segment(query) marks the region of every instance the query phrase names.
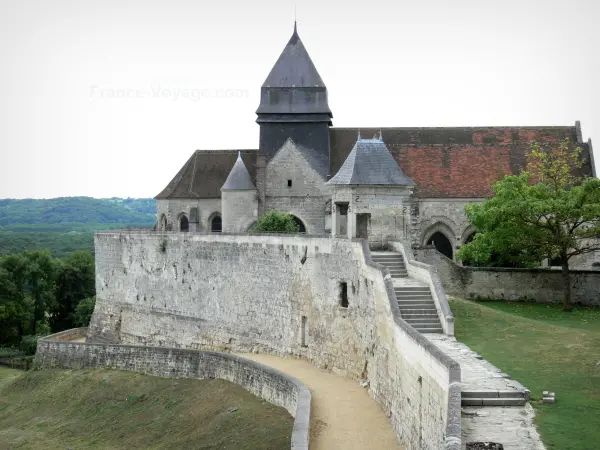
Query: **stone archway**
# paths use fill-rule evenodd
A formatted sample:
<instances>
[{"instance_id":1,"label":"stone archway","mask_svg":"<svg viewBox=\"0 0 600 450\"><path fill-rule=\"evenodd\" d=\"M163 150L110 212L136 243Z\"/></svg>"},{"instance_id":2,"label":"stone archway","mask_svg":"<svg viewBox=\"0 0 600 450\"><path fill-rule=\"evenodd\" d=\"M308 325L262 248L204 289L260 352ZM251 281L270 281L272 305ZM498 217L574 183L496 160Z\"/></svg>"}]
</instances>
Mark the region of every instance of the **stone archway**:
<instances>
[{"instance_id":1,"label":"stone archway","mask_svg":"<svg viewBox=\"0 0 600 450\"><path fill-rule=\"evenodd\" d=\"M215 215L212 219L210 224L211 228L211 232L222 232L222 219L220 215Z\"/></svg>"},{"instance_id":2,"label":"stone archway","mask_svg":"<svg viewBox=\"0 0 600 450\"><path fill-rule=\"evenodd\" d=\"M300 234L301 233L306 233L307 230L305 225L303 221L296 216L292 214L290 214L292 217L295 223L298 225Z\"/></svg>"},{"instance_id":3,"label":"stone archway","mask_svg":"<svg viewBox=\"0 0 600 450\"><path fill-rule=\"evenodd\" d=\"M179 231L184 232L189 232L189 221L186 215L185 214L181 214L179 218Z\"/></svg>"},{"instance_id":4,"label":"stone archway","mask_svg":"<svg viewBox=\"0 0 600 450\"><path fill-rule=\"evenodd\" d=\"M435 231L429 238L426 243L426 245L433 246L441 253L450 259L453 259L454 253L451 241L444 233L440 231Z\"/></svg>"},{"instance_id":5,"label":"stone archway","mask_svg":"<svg viewBox=\"0 0 600 450\"><path fill-rule=\"evenodd\" d=\"M167 229L168 223L167 218L165 214L162 214L160 218L159 225L159 231L166 231Z\"/></svg>"}]
</instances>

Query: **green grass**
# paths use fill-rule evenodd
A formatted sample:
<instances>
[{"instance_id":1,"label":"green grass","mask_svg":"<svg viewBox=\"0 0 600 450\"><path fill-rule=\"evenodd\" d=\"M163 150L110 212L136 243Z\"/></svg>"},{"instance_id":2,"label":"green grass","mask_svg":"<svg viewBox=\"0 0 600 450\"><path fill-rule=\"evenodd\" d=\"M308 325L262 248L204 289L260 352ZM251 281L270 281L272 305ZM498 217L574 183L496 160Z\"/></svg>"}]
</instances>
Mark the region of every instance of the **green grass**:
<instances>
[{"instance_id":1,"label":"green grass","mask_svg":"<svg viewBox=\"0 0 600 450\"><path fill-rule=\"evenodd\" d=\"M455 329L456 338L467 345L531 390L532 403L536 410L536 425L548 450L587 450L600 448L600 310L579 308L573 313L563 313L560 308L528 304L480 303L452 298L451 305L456 320ZM556 404L548 405L540 403L543 389L556 392Z\"/></svg>"},{"instance_id":2,"label":"green grass","mask_svg":"<svg viewBox=\"0 0 600 450\"><path fill-rule=\"evenodd\" d=\"M293 419L283 408L276 407L247 392L243 388L222 380L163 379L134 373L109 370L82 370L78 371L50 370L21 372L0 367L0 448L23 449L131 449L289 449Z\"/></svg>"}]
</instances>

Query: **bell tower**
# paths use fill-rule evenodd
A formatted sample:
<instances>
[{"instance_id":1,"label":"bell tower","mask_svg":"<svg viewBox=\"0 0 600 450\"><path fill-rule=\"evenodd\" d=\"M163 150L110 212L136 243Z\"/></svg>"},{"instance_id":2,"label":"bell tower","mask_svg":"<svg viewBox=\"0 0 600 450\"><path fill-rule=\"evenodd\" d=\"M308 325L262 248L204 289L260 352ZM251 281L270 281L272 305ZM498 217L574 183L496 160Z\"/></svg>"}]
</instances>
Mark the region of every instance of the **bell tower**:
<instances>
[{"instance_id":1,"label":"bell tower","mask_svg":"<svg viewBox=\"0 0 600 450\"><path fill-rule=\"evenodd\" d=\"M327 89L315 67L298 34L296 23L294 23L294 31L289 41L261 87L261 101L256 113L260 131L259 152L268 162L289 137L297 144L313 149L329 157L329 128L332 124L332 113L328 106Z\"/></svg>"}]
</instances>

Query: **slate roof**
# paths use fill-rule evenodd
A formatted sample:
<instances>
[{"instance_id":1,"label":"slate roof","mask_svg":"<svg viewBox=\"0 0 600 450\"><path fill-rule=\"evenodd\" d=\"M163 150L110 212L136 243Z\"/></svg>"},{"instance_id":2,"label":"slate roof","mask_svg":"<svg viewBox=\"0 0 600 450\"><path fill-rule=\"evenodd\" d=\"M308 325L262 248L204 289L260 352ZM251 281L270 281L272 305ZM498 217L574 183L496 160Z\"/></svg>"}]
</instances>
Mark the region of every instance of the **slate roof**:
<instances>
[{"instance_id":1,"label":"slate roof","mask_svg":"<svg viewBox=\"0 0 600 450\"><path fill-rule=\"evenodd\" d=\"M363 139L359 138L342 166L332 179L326 184L337 185L407 185L411 186L415 183L402 171L382 140L377 138L369 139Z\"/></svg>"},{"instance_id":2,"label":"slate roof","mask_svg":"<svg viewBox=\"0 0 600 450\"><path fill-rule=\"evenodd\" d=\"M297 28L295 23L293 34L261 87L326 87L318 72L297 32Z\"/></svg>"},{"instance_id":3,"label":"slate roof","mask_svg":"<svg viewBox=\"0 0 600 450\"><path fill-rule=\"evenodd\" d=\"M241 152L238 152L238 157L221 190L255 190L256 188L248 171L241 157Z\"/></svg>"},{"instance_id":4,"label":"slate roof","mask_svg":"<svg viewBox=\"0 0 600 450\"><path fill-rule=\"evenodd\" d=\"M288 115L292 114L303 115L311 114L321 115L320 120L330 122L332 114L328 104L327 89L297 32L296 25L294 25L294 31L290 39L261 87L261 97L260 104L256 112L259 116L258 122L273 121L282 121L279 115L284 114Z\"/></svg>"},{"instance_id":5,"label":"slate roof","mask_svg":"<svg viewBox=\"0 0 600 450\"><path fill-rule=\"evenodd\" d=\"M258 150L196 150L167 186L154 198L159 199L188 198L221 198L220 191L237 159L239 153L253 181L256 177L256 163Z\"/></svg>"}]
</instances>

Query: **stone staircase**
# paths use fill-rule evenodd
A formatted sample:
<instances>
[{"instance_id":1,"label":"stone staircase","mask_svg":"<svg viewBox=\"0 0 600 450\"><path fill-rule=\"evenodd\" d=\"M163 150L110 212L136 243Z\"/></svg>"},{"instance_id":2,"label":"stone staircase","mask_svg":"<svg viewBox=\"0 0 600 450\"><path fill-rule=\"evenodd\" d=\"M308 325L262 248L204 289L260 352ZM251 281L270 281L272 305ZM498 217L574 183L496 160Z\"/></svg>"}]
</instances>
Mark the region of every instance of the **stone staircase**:
<instances>
[{"instance_id":1,"label":"stone staircase","mask_svg":"<svg viewBox=\"0 0 600 450\"><path fill-rule=\"evenodd\" d=\"M389 270L393 280L396 297L402 318L414 328L421 333L441 333L443 332L434 301L431 295L430 288L425 284L409 278L402 255L394 252L373 252L371 254L373 261L384 266Z\"/></svg>"}]
</instances>

